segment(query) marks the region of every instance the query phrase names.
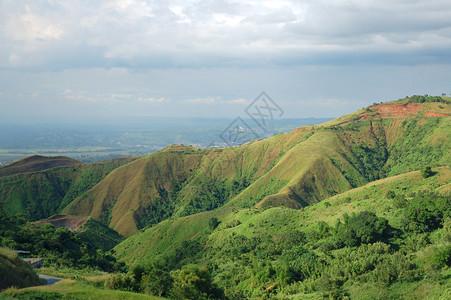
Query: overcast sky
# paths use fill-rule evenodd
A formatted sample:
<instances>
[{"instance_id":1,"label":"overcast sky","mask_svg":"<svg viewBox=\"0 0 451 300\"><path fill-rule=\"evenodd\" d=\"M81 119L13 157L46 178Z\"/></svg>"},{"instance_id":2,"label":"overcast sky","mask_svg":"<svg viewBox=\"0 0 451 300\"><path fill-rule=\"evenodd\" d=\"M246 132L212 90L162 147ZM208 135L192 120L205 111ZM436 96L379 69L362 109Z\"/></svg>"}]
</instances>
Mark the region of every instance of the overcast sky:
<instances>
[{"instance_id":1,"label":"overcast sky","mask_svg":"<svg viewBox=\"0 0 451 300\"><path fill-rule=\"evenodd\" d=\"M245 107L264 90L284 111L287 118L340 116L378 101L394 100L411 94L451 94L451 0L395 0L227 1L151 1L129 0L103 1L38 1L0 0L0 119L28 120L37 117L88 118L98 116L167 116L228 117L243 116Z\"/></svg>"}]
</instances>

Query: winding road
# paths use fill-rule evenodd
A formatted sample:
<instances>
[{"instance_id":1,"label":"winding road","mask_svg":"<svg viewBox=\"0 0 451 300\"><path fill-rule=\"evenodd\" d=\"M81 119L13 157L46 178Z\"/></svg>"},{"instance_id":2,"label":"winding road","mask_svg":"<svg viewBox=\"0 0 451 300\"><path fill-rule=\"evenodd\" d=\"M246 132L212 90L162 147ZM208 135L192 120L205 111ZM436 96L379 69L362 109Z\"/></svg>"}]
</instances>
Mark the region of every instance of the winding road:
<instances>
[{"instance_id":1,"label":"winding road","mask_svg":"<svg viewBox=\"0 0 451 300\"><path fill-rule=\"evenodd\" d=\"M44 279L47 281L46 285L51 285L64 279L65 278L61 278L47 275L42 274L38 274L39 278Z\"/></svg>"}]
</instances>

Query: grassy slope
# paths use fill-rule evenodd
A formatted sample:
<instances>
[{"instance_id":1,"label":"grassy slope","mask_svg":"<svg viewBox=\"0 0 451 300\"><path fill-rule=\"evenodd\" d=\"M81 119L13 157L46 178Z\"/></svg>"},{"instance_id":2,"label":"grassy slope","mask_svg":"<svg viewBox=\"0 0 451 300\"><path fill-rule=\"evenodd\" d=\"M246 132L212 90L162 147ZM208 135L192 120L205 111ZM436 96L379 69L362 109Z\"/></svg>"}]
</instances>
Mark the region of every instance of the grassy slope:
<instances>
[{"instance_id":1,"label":"grassy slope","mask_svg":"<svg viewBox=\"0 0 451 300\"><path fill-rule=\"evenodd\" d=\"M10 164L1 168L0 169L0 177L4 176L8 176L17 174L41 171L60 166L72 166L84 164L82 162L77 160L66 157L61 156L53 157L34 155L17 161Z\"/></svg>"},{"instance_id":2,"label":"grassy slope","mask_svg":"<svg viewBox=\"0 0 451 300\"><path fill-rule=\"evenodd\" d=\"M0 291L11 286L20 287L25 287L42 284L41 280L38 277L30 265L18 257L17 253L12 250L5 248L0 248Z\"/></svg>"},{"instance_id":3,"label":"grassy slope","mask_svg":"<svg viewBox=\"0 0 451 300\"><path fill-rule=\"evenodd\" d=\"M118 299L148 299L152 300L163 299L163 298L128 292L112 290L107 290L90 285L83 282L72 280L65 280L50 286L32 287L19 290L13 289L7 290L0 294L0 298L5 299L84 299L103 299L107 300Z\"/></svg>"},{"instance_id":4,"label":"grassy slope","mask_svg":"<svg viewBox=\"0 0 451 300\"><path fill-rule=\"evenodd\" d=\"M442 165L451 160L450 154L445 150L450 148L450 117L425 117L426 114L442 114L451 112L449 104L428 103L404 105L407 99L396 102L374 106L313 128L309 127L234 148L195 150L190 148L168 149L150 155L118 169L85 195L80 197L69 206L66 212L81 215L89 215L109 225L123 235L130 236L146 225L153 225L170 216L179 217L214 209L223 205L230 207L261 207L284 206L297 208L318 202L326 198L377 179L414 170L428 164ZM161 216L151 220L152 213Z\"/></svg>"},{"instance_id":5,"label":"grassy slope","mask_svg":"<svg viewBox=\"0 0 451 300\"><path fill-rule=\"evenodd\" d=\"M90 164L56 167L38 172L25 173L8 176L0 177L0 199L4 201L4 210L9 214L25 214L29 220L37 220L46 218L59 212L77 196L87 191L104 178L110 172L114 169L135 159L133 158L121 158Z\"/></svg>"},{"instance_id":6,"label":"grassy slope","mask_svg":"<svg viewBox=\"0 0 451 300\"><path fill-rule=\"evenodd\" d=\"M185 261L214 266L214 274L217 282L229 289L238 289L245 290L264 289L272 283L269 281L266 286L254 286L252 277L257 262L248 263L238 261L230 254L221 252L232 242L242 237L248 242L254 240L261 249L270 249L285 241L285 237L288 232L299 230L307 234L315 232L319 221L324 221L332 226L346 213L348 214L365 210L375 212L378 216L387 218L391 226L400 227L402 208L396 208L393 200L386 197L388 189L397 193L401 192L407 195L422 190L449 191L451 186L451 167L441 167L433 177L424 179L417 170L373 182L327 199L320 203L297 210L281 207L275 207L263 210L253 208L247 209L225 208L172 220L167 220L153 227L134 235L115 247L116 256L121 260L131 264L148 262L159 257L170 257L176 255L193 242L200 242L199 253L194 253ZM437 281L426 280L401 286L395 285L384 291L392 296L409 298L409 295L424 299L427 295L438 297L451 288L451 286ZM351 298L364 298L381 293L382 291L366 291L364 286L357 285L345 287L351 292ZM242 273L242 279L237 286L229 285L222 278L235 277ZM221 223L214 231L209 228L208 220L213 217L217 217ZM421 263L427 253L427 247L416 252L417 260ZM299 294L299 299L308 299L309 295ZM322 294L310 294L315 300ZM441 230L434 235L439 237ZM420 293L426 293L423 298ZM335 250L336 254L342 250Z\"/></svg>"},{"instance_id":7,"label":"grassy slope","mask_svg":"<svg viewBox=\"0 0 451 300\"><path fill-rule=\"evenodd\" d=\"M386 197L387 190L402 191L407 194L424 189L431 189L440 192L446 192L451 190L451 167L440 167L436 175L426 179L422 178L419 171L415 171L375 181L326 199L320 203L297 210L281 207L275 207L263 210L254 208L224 208L176 219L168 220L146 230L140 232L124 241L115 247L116 256L121 260L131 264L138 261L153 259L157 255L165 255L175 251L184 241L188 241L194 238L201 238L209 245L220 245L220 241L235 233L249 237L257 230L251 224L257 224L268 234L272 235L293 230L299 230L312 231L317 221L324 221L331 225L345 213L349 213L365 210L373 211L379 216L385 217L394 225L399 225L400 210L393 207L393 200ZM222 222L213 233L208 227L208 220L214 216Z\"/></svg>"}]
</instances>

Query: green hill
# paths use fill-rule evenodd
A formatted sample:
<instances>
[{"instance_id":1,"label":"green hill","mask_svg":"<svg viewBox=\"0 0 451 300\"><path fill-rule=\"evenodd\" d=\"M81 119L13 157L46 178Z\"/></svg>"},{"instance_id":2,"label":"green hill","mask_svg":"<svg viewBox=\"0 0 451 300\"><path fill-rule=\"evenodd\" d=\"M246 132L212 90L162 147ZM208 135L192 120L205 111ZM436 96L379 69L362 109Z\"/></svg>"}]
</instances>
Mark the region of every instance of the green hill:
<instances>
[{"instance_id":1,"label":"green hill","mask_svg":"<svg viewBox=\"0 0 451 300\"><path fill-rule=\"evenodd\" d=\"M8 176L16 174L34 172L41 171L49 169L60 166L71 166L84 164L82 162L77 160L66 157L61 156L53 157L42 156L38 155L33 156L27 157L0 168L0 177L4 176Z\"/></svg>"},{"instance_id":2,"label":"green hill","mask_svg":"<svg viewBox=\"0 0 451 300\"><path fill-rule=\"evenodd\" d=\"M84 216L89 215L111 227L123 235L130 236L145 226L151 226L171 216L178 217L215 209L224 205L228 207L266 207L281 206L300 208L375 180L421 168L426 165L441 166L451 161L449 152L451 135L450 128L450 104L441 102L411 103L405 99L395 102L377 105L319 126L300 128L292 132L233 148L197 150L191 147L172 146L118 168L87 193L79 197L66 208L65 213Z\"/></svg>"},{"instance_id":3,"label":"green hill","mask_svg":"<svg viewBox=\"0 0 451 300\"><path fill-rule=\"evenodd\" d=\"M74 200L78 196L86 192L103 179L108 174L113 170L118 167L134 160L134 157L109 160L97 163L55 167L39 171L35 171L0 177L0 199L3 203L3 208L6 213L10 215L19 214L24 214L28 220L34 221L47 218L55 214L60 213L63 208ZM18 161L34 161L34 157ZM67 159L69 162L74 160Z\"/></svg>"},{"instance_id":4,"label":"green hill","mask_svg":"<svg viewBox=\"0 0 451 300\"><path fill-rule=\"evenodd\" d=\"M0 291L4 289L8 288L12 286L19 288L43 284L42 282L32 268L30 264L26 262L19 258L17 253L12 250L5 248L0 247Z\"/></svg>"},{"instance_id":5,"label":"green hill","mask_svg":"<svg viewBox=\"0 0 451 300\"><path fill-rule=\"evenodd\" d=\"M316 299L324 297L341 298L347 295L352 299L365 299L382 298L386 299L413 298L417 299L446 297L451 291L451 284L449 280L451 261L451 198L449 192L451 184L451 170L448 166L436 169L436 175L424 179L418 170L376 181L324 200L320 203L297 210L280 207L266 209L244 208L223 208L163 222L131 237L114 248L118 259L130 265L147 265L156 260L163 260L169 268L177 269L186 264L196 264L208 266L217 284L236 297L260 299L266 297L305 299ZM409 211L418 201L440 205L440 222L425 229L415 229L419 220L410 218ZM388 221L383 235L378 236L372 224L365 225L369 218L358 219L363 212ZM368 239L360 241L354 238L354 232L350 236L344 229L361 220L357 228L367 230ZM215 228L211 226L211 218L217 218L219 225Z\"/></svg>"}]
</instances>

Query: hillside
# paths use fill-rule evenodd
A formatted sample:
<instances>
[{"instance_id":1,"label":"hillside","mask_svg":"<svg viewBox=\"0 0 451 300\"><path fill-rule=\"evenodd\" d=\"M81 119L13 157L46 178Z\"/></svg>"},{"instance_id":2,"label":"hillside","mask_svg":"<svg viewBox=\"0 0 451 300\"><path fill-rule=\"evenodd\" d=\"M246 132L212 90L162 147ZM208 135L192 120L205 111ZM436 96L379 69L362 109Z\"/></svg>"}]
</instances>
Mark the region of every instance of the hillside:
<instances>
[{"instance_id":1,"label":"hillside","mask_svg":"<svg viewBox=\"0 0 451 300\"><path fill-rule=\"evenodd\" d=\"M191 263L209 266L217 284L236 297L260 299L264 297L310 299L348 296L352 299L372 299L376 297L387 299L412 298L421 299L427 296L437 298L451 293L451 283L448 279L451 262L451 222L450 216L451 198L449 194L451 183L451 167L444 167L436 170L436 174L429 178L423 178L418 170L376 181L324 200L320 203L299 210L277 207L264 210L252 208L223 208L163 222L131 237L115 247L116 257L130 265L138 264L145 265L162 259L169 268L176 269ZM441 225L424 230L408 229L418 220L409 218L410 205L422 198L425 191L442 193L429 199L445 199ZM385 237L376 235L364 242L349 241L341 230L362 212L370 212L387 221ZM365 228L365 223L361 223L358 228L373 230L373 226ZM218 220L217 227L211 226L213 218Z\"/></svg>"},{"instance_id":2,"label":"hillside","mask_svg":"<svg viewBox=\"0 0 451 300\"><path fill-rule=\"evenodd\" d=\"M80 164L84 164L80 161L66 157L61 156L53 157L42 156L38 155L27 157L0 168L0 177L4 176L8 176L22 173L26 173L42 171L56 167L82 165Z\"/></svg>"},{"instance_id":3,"label":"hillside","mask_svg":"<svg viewBox=\"0 0 451 300\"><path fill-rule=\"evenodd\" d=\"M71 231L75 231L83 242L93 246L98 249L109 250L125 239L115 231L102 223L90 217L80 217L61 215L55 215L50 218L32 223L35 226L42 226L46 224L50 224L57 228L65 228Z\"/></svg>"},{"instance_id":4,"label":"hillside","mask_svg":"<svg viewBox=\"0 0 451 300\"><path fill-rule=\"evenodd\" d=\"M451 108L449 102L434 102L412 103L419 100L413 99L411 103L406 99L384 104L378 104L318 126L300 128L294 131L232 148L199 150L189 147L173 146L139 159L115 170L86 194L80 196L66 208L65 213L84 216L89 215L106 224L125 236L131 236L143 227L153 225L171 216L180 217L225 206L230 207L266 207L281 206L300 208L375 180L418 169L425 165L446 165L450 160L450 118Z\"/></svg>"},{"instance_id":5,"label":"hillside","mask_svg":"<svg viewBox=\"0 0 451 300\"><path fill-rule=\"evenodd\" d=\"M34 221L47 218L58 213L78 196L86 192L94 186L113 170L118 167L134 160L136 158L130 157L109 160L97 163L87 164L79 164L68 166L60 166L35 172L35 171L0 177L0 199L3 203L3 208L6 213L10 215L19 214L24 214L28 220ZM18 162L26 161L30 162L34 161L35 156ZM9 169L14 163L3 168ZM74 160L67 159L69 162Z\"/></svg>"},{"instance_id":6,"label":"hillside","mask_svg":"<svg viewBox=\"0 0 451 300\"><path fill-rule=\"evenodd\" d=\"M43 283L32 268L30 264L24 261L18 257L17 253L10 249L0 247L0 291L9 287L14 286L20 288L37 285L43 284Z\"/></svg>"}]
</instances>

